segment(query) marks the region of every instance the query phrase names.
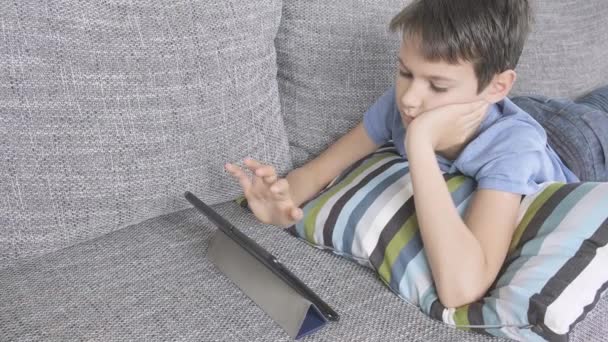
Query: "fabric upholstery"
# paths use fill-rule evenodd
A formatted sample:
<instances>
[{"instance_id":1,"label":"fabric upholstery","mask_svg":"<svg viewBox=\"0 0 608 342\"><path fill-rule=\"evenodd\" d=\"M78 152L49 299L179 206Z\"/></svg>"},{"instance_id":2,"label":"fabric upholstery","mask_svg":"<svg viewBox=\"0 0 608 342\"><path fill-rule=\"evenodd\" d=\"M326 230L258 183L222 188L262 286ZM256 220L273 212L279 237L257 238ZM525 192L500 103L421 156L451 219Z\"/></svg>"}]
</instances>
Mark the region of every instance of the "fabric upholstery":
<instances>
[{"instance_id":1,"label":"fabric upholstery","mask_svg":"<svg viewBox=\"0 0 608 342\"><path fill-rule=\"evenodd\" d=\"M294 165L299 166L318 155L332 143L361 121L363 114L392 83L396 68L396 55L399 44L398 36L388 32L388 22L409 0L387 0L378 1L346 0L336 2L285 0L281 25L276 39L279 89ZM608 79L608 60L605 56L608 46L608 3L604 0L592 0L581 2L546 0L531 0L535 18L533 29L517 67L518 77L512 96L533 94L574 98L606 83Z\"/></svg>"},{"instance_id":2,"label":"fabric upholstery","mask_svg":"<svg viewBox=\"0 0 608 342\"><path fill-rule=\"evenodd\" d=\"M394 71L397 65L396 52L399 46L398 36L389 32L388 23L410 0L384 0L378 1L350 0L331 2L320 0L307 1L293 0L284 0L283 15L276 41L279 90L294 166L299 166L322 151L360 121L365 111L394 81Z\"/></svg>"},{"instance_id":3,"label":"fabric upholstery","mask_svg":"<svg viewBox=\"0 0 608 342\"><path fill-rule=\"evenodd\" d=\"M204 257L214 228L194 208L167 214L190 206L180 195L188 189L210 204L234 198L241 189L220 170L223 162L249 156L274 164L283 175L289 168L288 146L279 107L289 124L291 151L300 165L354 125L392 81L395 62L392 54L399 41L385 30L389 19L409 0L354 1L346 0L335 2L287 0L282 11L280 0L227 1L209 0L175 1L159 0L65 1L0 1L0 164L0 295L0 341L63 340L120 341L129 340L158 341L291 341L287 335ZM341 314L342 319L306 339L315 341L505 341L448 328L401 301L381 283L370 269L311 248L276 228L263 225L233 203L216 204L215 209L274 254ZM541 68L546 91L577 93L602 78L605 22L604 0L582 2L542 0L553 7L546 9L544 21L561 28L549 37L551 59L539 57L540 63L529 63L529 68ZM608 296L604 296L571 336L573 341L603 341L608 334ZM579 55L574 72L558 61L566 51ZM272 43L282 14L281 30L276 40L279 57L277 70ZM278 72L283 96L279 105L274 77ZM577 82L562 82L561 77L575 77Z\"/></svg>"},{"instance_id":4,"label":"fabric upholstery","mask_svg":"<svg viewBox=\"0 0 608 342\"><path fill-rule=\"evenodd\" d=\"M47 255L20 260L18 264L0 269L0 341L27 340L63 341L67 340L122 341L126 340L159 341L173 340L196 341L290 341L289 336L206 259L208 244L216 228L195 209L189 209L155 218ZM381 283L370 269L310 247L278 228L261 224L250 214L232 202L213 206L223 216L274 255L341 315L339 322L329 324L305 341L507 341L453 329L427 317L416 308L403 302ZM583 323L576 327L572 341L600 342L607 333L608 298L604 298Z\"/></svg>"},{"instance_id":5,"label":"fabric upholstery","mask_svg":"<svg viewBox=\"0 0 608 342\"><path fill-rule=\"evenodd\" d=\"M52 251L158 215L186 208L182 195L185 190L198 191L208 203L225 202L240 193L240 185L222 169L225 162L240 162L246 155L273 164L282 174L291 168L288 144L280 111L276 78L276 56L273 43L281 17L281 0L227 1L212 0L180 1L45 1L26 0L1 3L0 9L0 153L3 159L0 167L0 264L22 257Z\"/></svg>"},{"instance_id":6,"label":"fabric upholstery","mask_svg":"<svg viewBox=\"0 0 608 342\"><path fill-rule=\"evenodd\" d=\"M608 47L608 3L604 0L570 1L541 0L530 0L534 12L535 22L517 67L518 79L512 92L512 96L534 94L555 97L568 97L573 99L605 84L608 80L608 60L604 57Z\"/></svg>"}]
</instances>

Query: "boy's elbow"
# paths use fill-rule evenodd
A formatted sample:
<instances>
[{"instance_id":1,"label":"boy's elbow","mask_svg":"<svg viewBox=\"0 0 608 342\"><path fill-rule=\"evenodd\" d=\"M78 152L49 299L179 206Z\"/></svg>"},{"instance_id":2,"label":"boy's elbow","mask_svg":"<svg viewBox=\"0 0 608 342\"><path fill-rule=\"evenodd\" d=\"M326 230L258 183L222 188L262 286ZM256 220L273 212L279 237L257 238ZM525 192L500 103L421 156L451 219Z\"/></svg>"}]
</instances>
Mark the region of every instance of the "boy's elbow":
<instances>
[{"instance_id":1,"label":"boy's elbow","mask_svg":"<svg viewBox=\"0 0 608 342\"><path fill-rule=\"evenodd\" d=\"M457 308L474 302L482 298L487 291L488 287L478 286L480 285L474 285L469 282L457 284L452 283L440 284L436 284L437 291L439 299L443 306L447 308Z\"/></svg>"}]
</instances>

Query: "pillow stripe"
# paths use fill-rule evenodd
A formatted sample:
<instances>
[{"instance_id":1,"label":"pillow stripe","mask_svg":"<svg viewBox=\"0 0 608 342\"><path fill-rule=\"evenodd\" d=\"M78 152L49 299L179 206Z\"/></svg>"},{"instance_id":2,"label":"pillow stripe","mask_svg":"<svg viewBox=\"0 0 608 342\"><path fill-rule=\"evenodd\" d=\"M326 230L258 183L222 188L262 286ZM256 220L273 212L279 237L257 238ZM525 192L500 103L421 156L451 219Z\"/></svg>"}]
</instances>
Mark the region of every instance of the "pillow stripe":
<instances>
[{"instance_id":1,"label":"pillow stripe","mask_svg":"<svg viewBox=\"0 0 608 342\"><path fill-rule=\"evenodd\" d=\"M468 314L469 309L468 311L470 305L466 305L462 307L455 309L453 315L454 324L462 327L462 330L470 330L469 326L470 324Z\"/></svg>"},{"instance_id":2,"label":"pillow stripe","mask_svg":"<svg viewBox=\"0 0 608 342\"><path fill-rule=\"evenodd\" d=\"M390 172L399 172L400 158L395 158L381 165L358 182L349 185L350 187L347 191L342 194L337 194L337 200L331 209L327 218L323 217L325 221L325 225L317 225L323 228L325 245L331 247L335 247L342 250L342 237L348 220L360 199L367 195L365 192L360 190L366 188L374 189L377 183L390 176ZM394 169L393 171L393 165L397 165ZM387 169L391 169L389 173Z\"/></svg>"},{"instance_id":3,"label":"pillow stripe","mask_svg":"<svg viewBox=\"0 0 608 342\"><path fill-rule=\"evenodd\" d=\"M380 240L369 260L376 268L381 277L383 277L392 288L399 289L399 285L411 260L421 251L423 245L415 212L414 199L410 192L410 196L403 207L404 209L397 212L382 233ZM465 183L466 178L459 175L446 175L443 176L447 181L448 190L453 194ZM467 198L461 194L459 201L463 201Z\"/></svg>"},{"instance_id":4,"label":"pillow stripe","mask_svg":"<svg viewBox=\"0 0 608 342\"><path fill-rule=\"evenodd\" d=\"M445 310L446 309L439 300L434 300L431 305L430 309L427 311L430 317L440 321L444 321L442 317Z\"/></svg>"},{"instance_id":5,"label":"pillow stripe","mask_svg":"<svg viewBox=\"0 0 608 342\"><path fill-rule=\"evenodd\" d=\"M388 244L384 254L382 263L378 271L380 275L388 282L390 287L398 289L400 281L409 263L416 255L422 251L423 245L416 216L414 214L406 223L393 237Z\"/></svg>"},{"instance_id":6,"label":"pillow stripe","mask_svg":"<svg viewBox=\"0 0 608 342\"><path fill-rule=\"evenodd\" d=\"M587 303L595 301L608 281L608 269L603 265L598 267L592 263L598 263L597 255L602 253L608 255L608 210L603 214L604 221L589 239L585 239L573 257L569 259L548 281L539 293L532 296L530 300L530 306L528 312L530 322L534 324L545 322L550 322L554 320L546 318L547 310L549 316L558 316L562 320L570 318L569 322L563 322L557 326L551 326L549 330L564 335L569 332L558 327L570 326L584 317L586 313L581 302L587 300ZM575 290L585 281L585 286L592 282L600 282L599 290L594 293L586 293ZM602 203L597 204L608 209L608 199ZM580 308L582 312L578 313L574 310L566 308Z\"/></svg>"},{"instance_id":7,"label":"pillow stripe","mask_svg":"<svg viewBox=\"0 0 608 342\"><path fill-rule=\"evenodd\" d=\"M477 185L474 179L460 175L456 177L463 179L461 180L463 181L459 183L457 188L450 190L453 200L454 204L458 207L469 199L472 195ZM462 212L460 216L464 216L464 212Z\"/></svg>"},{"instance_id":8,"label":"pillow stripe","mask_svg":"<svg viewBox=\"0 0 608 342\"><path fill-rule=\"evenodd\" d=\"M470 304L466 306L466 312L468 321L471 326L483 326L487 324L484 319L483 311L485 303L485 301L481 300L483 301L478 301ZM471 330L489 336L493 336L493 334L488 333L485 329L481 328L472 327ZM506 337L505 335L501 337Z\"/></svg>"},{"instance_id":9,"label":"pillow stripe","mask_svg":"<svg viewBox=\"0 0 608 342\"><path fill-rule=\"evenodd\" d=\"M346 178L352 171L360 167L363 163L367 161L365 157L352 164L348 167L329 183L325 188L328 188L340 182ZM380 149L369 155L372 156L384 153L392 153L399 157L398 151L394 148L390 149L389 147L384 149Z\"/></svg>"},{"instance_id":10,"label":"pillow stripe","mask_svg":"<svg viewBox=\"0 0 608 342\"><path fill-rule=\"evenodd\" d=\"M457 174L443 174L445 180L448 188L448 190L452 196L454 192L459 189L460 186L464 183L466 178L464 176Z\"/></svg>"},{"instance_id":11,"label":"pillow stripe","mask_svg":"<svg viewBox=\"0 0 608 342\"><path fill-rule=\"evenodd\" d=\"M540 291L550 277L555 274L562 264L574 254L573 247L577 242L581 240L580 236L588 237L592 234L585 231L590 229L587 223L580 221L581 212L587 212L586 208L594 208L593 201L597 200L590 195L582 199L578 206L568 203L568 199L579 197L580 193L588 192L589 187L584 183L579 185L577 189L564 198L564 209L559 209L541 225L545 226L554 216L563 216L562 210L569 211L573 208L572 213L561 222L552 227L553 231L549 232L541 228L537 237L526 244L520 258L512 261L504 275L500 276L492 296L500 298L502 302L494 302L494 309L500 316L500 322L510 322L518 320L522 322L530 321L527 314L530 304L529 299L531 295ZM599 206L596 206L593 210L606 211ZM597 192L600 197L601 192ZM576 229L571 228L576 225ZM499 303L502 308L498 307Z\"/></svg>"},{"instance_id":12,"label":"pillow stripe","mask_svg":"<svg viewBox=\"0 0 608 342\"><path fill-rule=\"evenodd\" d=\"M374 203L386 203L389 196L399 188L398 180L402 178L409 173L409 167L400 165L398 165L398 170L372 188L369 192L363 191L365 195L363 200L359 201L355 208L349 216L342 235L342 250L349 254L352 254L352 246L357 232L358 224Z\"/></svg>"},{"instance_id":13,"label":"pillow stripe","mask_svg":"<svg viewBox=\"0 0 608 342\"><path fill-rule=\"evenodd\" d=\"M409 192L411 192L411 179L410 174L406 174L400 179L399 179L384 192L382 196L370 206L355 227L356 233L352 243L351 250L352 254L368 257L372 254L382 231L387 223L403 204L404 199L407 198Z\"/></svg>"},{"instance_id":14,"label":"pillow stripe","mask_svg":"<svg viewBox=\"0 0 608 342\"><path fill-rule=\"evenodd\" d=\"M396 156L401 157L398 151L392 143L388 143L383 145L378 149L369 155L355 162L348 167L329 183L325 188L328 188L335 184L340 182L350 174L354 170L356 169L368 159L366 158L380 154L387 153L391 153Z\"/></svg>"},{"instance_id":15,"label":"pillow stripe","mask_svg":"<svg viewBox=\"0 0 608 342\"><path fill-rule=\"evenodd\" d=\"M555 192L562 188L566 184L560 183L553 183L548 186L537 196L526 197L521 204L520 212L526 214L520 220L513 237L508 252L513 253L516 247L521 246L521 239L523 234L533 218L534 218L542 206L547 202L549 198L555 194ZM530 199L534 199L533 203Z\"/></svg>"},{"instance_id":16,"label":"pillow stripe","mask_svg":"<svg viewBox=\"0 0 608 342\"><path fill-rule=\"evenodd\" d=\"M567 185L576 187L569 195L565 197L550 216L543 222L536 238L527 243L525 254L543 255L544 253L548 253L562 255L566 253L570 256L574 255L577 246L574 245L574 241L581 241L581 238L588 238L594 232L590 230L599 225L605 217L601 209L608 207L608 200L602 191L595 191L598 183L580 183ZM578 229L571 229L574 225Z\"/></svg>"},{"instance_id":17,"label":"pillow stripe","mask_svg":"<svg viewBox=\"0 0 608 342\"><path fill-rule=\"evenodd\" d=\"M413 229L418 230L418 224L415 212L415 206L413 192L410 192L408 197L401 209L396 213L382 233L380 240L383 243L378 243L370 259L372 260L372 264L376 265L376 264L380 265L381 261L386 258L382 254L387 248L387 247L398 233L400 229ZM444 174L444 178L448 182L448 191L454 191L460 185L464 183L464 177L454 174ZM392 265L391 261L388 266ZM408 228L410 224L412 228ZM396 248L403 247L402 245Z\"/></svg>"},{"instance_id":18,"label":"pillow stripe","mask_svg":"<svg viewBox=\"0 0 608 342\"><path fill-rule=\"evenodd\" d=\"M522 239L523 245L515 251L516 259L510 255L508 265L504 274L500 275L499 280L496 284L498 288L515 281L522 284L526 284L530 290L539 291L542 284L538 283L543 279L525 279L529 269L539 262L535 256L547 253L554 253L557 245L563 254L563 248L572 248L571 241L580 241L571 233L582 234L587 227L581 224L581 229L567 231L567 223L563 220L569 212L578 213L579 209L572 211L577 207L584 208L593 204L585 204L593 199L589 196L583 198L595 185L591 183L566 184L552 196L539 211L535 218L531 220L529 227L524 234ZM542 272L554 274L557 266L554 262L542 261ZM528 230L535 232L536 236L529 234ZM550 259L554 261L560 258Z\"/></svg>"},{"instance_id":19,"label":"pillow stripe","mask_svg":"<svg viewBox=\"0 0 608 342\"><path fill-rule=\"evenodd\" d=\"M520 211L525 213L517 227L505 260L491 288L497 288L500 284L497 283L501 280L505 283L509 283L512 279L505 276L506 272L513 272L513 269L519 269L523 263L524 259L520 259L523 246L529 241L536 236L542 223L555 209L559 203L563 199L576 188L577 185L561 183L553 183L540 190L537 194L528 196L524 200L521 205Z\"/></svg>"},{"instance_id":20,"label":"pillow stripe","mask_svg":"<svg viewBox=\"0 0 608 342\"><path fill-rule=\"evenodd\" d=\"M380 235L378 242L370 256L370 262L378 271L381 267L385 258L384 254L387 247L400 230L418 229L418 224L415 215L415 207L414 203L413 192L409 192L409 197L402 200L403 204L385 226ZM458 175L452 174L444 174L445 179L453 184L463 184L458 180ZM393 265L390 261L387 266Z\"/></svg>"},{"instance_id":21,"label":"pillow stripe","mask_svg":"<svg viewBox=\"0 0 608 342\"><path fill-rule=\"evenodd\" d=\"M331 200L334 195L338 193L348 186L356 185L357 181L362 178L379 164L383 162L387 157L395 155L389 153L382 153L369 159L358 168L348 175L345 180L341 182L312 198L303 208L305 218L296 224L296 228L300 236L304 236L309 241L324 245L325 241L332 239L323 239L324 241L314 240L315 227L319 227L316 223L319 213L324 207L330 210L331 205L327 206L326 204L332 204Z\"/></svg>"},{"instance_id":22,"label":"pillow stripe","mask_svg":"<svg viewBox=\"0 0 608 342\"><path fill-rule=\"evenodd\" d=\"M331 199L333 195L340 192L344 187L360 177L368 171L368 169L373 169L374 165L385 157L387 157L380 154L372 159L365 159L360 168L355 169L352 173L347 174L345 180L332 187L328 188L312 198L300 207L304 210L304 220L302 220L296 224L296 228L300 236L305 236L306 240L319 244L323 244L322 237L315 239L315 230L317 218L321 210L325 207L327 203L332 204Z\"/></svg>"},{"instance_id":23,"label":"pillow stripe","mask_svg":"<svg viewBox=\"0 0 608 342\"><path fill-rule=\"evenodd\" d=\"M438 299L434 286L434 282L430 273L430 269L424 251L420 251L408 264L403 275L400 278L398 286L390 289L401 294L409 301L420 307L430 307L429 301L430 302ZM390 288L390 284L386 285Z\"/></svg>"},{"instance_id":24,"label":"pillow stripe","mask_svg":"<svg viewBox=\"0 0 608 342\"><path fill-rule=\"evenodd\" d=\"M544 204L539 210L526 228L521 237L520 246L529 248L527 244L529 242L543 232L543 227L547 228L546 221L551 219L555 220L556 216L562 218L565 213L571 209L571 205L576 205L575 199L582 195L577 184L565 184L560 187ZM520 248L515 251L516 255L525 252ZM565 203L571 203L570 207ZM576 196L578 191L579 196ZM560 212L559 210L565 210Z\"/></svg>"},{"instance_id":25,"label":"pillow stripe","mask_svg":"<svg viewBox=\"0 0 608 342\"><path fill-rule=\"evenodd\" d=\"M581 321L599 300L602 294L608 287L608 282L604 282L594 295L592 301L587 305L580 307L575 303L570 304L571 307L564 311L562 307L560 312L555 311L546 314L544 313L536 315L538 321L537 325L543 329L535 329L535 331L546 339L552 341L568 341L568 334L573 328L575 324ZM573 317L570 317L573 309L575 309L577 314L579 308L581 313ZM603 247L604 253L603 259L606 260L606 251L608 247ZM594 271L599 271L597 270L606 267L603 265L598 265ZM541 310L543 307L539 305L538 310ZM598 264L602 261L597 261L596 264ZM573 318L570 320L565 320L569 318ZM584 285L582 286L589 287L588 285Z\"/></svg>"},{"instance_id":26,"label":"pillow stripe","mask_svg":"<svg viewBox=\"0 0 608 342\"><path fill-rule=\"evenodd\" d=\"M602 192L595 189L599 183L580 183L576 184L569 184L565 186L575 188L569 195L564 198L554 211L541 226L539 233L544 236L556 230L555 227L560 228L568 223L576 224L578 220L573 222L568 222L570 217L576 215L585 217L582 213L592 211L600 202L604 196ZM581 228L573 231L569 230L568 232L574 235L584 232L582 230L592 228L583 224ZM597 210L596 215L601 215ZM603 220L596 223L600 224ZM535 246L534 243L530 245ZM542 247L540 244L538 247Z\"/></svg>"},{"instance_id":27,"label":"pillow stripe","mask_svg":"<svg viewBox=\"0 0 608 342\"><path fill-rule=\"evenodd\" d=\"M376 245L370 256L370 263L378 270L380 270L385 258L385 252L386 248L395 235L401 230L406 230L413 231L417 226L417 220L414 214L414 198L410 196L389 221L385 226L384 230L381 231Z\"/></svg>"},{"instance_id":28,"label":"pillow stripe","mask_svg":"<svg viewBox=\"0 0 608 342\"><path fill-rule=\"evenodd\" d=\"M525 226L526 221L519 224L517 230L522 232L518 234L518 239L517 244L513 250L511 250L506 261L502 266L507 266L515 260L520 258L522 253L522 248L525 247L527 242L536 237L540 230L543 222L549 217L566 197L576 188L576 184L566 184L560 183L550 185L548 190L549 196L545 195L544 190L538 198L538 203L535 199L532 209L538 208L538 210L533 211Z\"/></svg>"},{"instance_id":29,"label":"pillow stripe","mask_svg":"<svg viewBox=\"0 0 608 342\"><path fill-rule=\"evenodd\" d=\"M403 204L404 200L412 190L410 174L406 174L385 192L385 201L378 200L368 209L360 222L356 226L357 232L356 237L353 242L351 251L356 255L361 255L368 258L373 252L377 243L381 233L385 226Z\"/></svg>"},{"instance_id":30,"label":"pillow stripe","mask_svg":"<svg viewBox=\"0 0 608 342\"><path fill-rule=\"evenodd\" d=\"M338 205L341 198L350 190L363 182L365 183L369 182L369 175L377 172L379 168L386 170L392 165L399 162L402 158L391 153L383 153L385 154L374 155L370 156L371 164L362 164L360 168L353 171L357 178L347 178L334 186L340 190L331 194L329 198L317 215L316 220L316 224L312 228L317 230L315 233L315 239L319 242L331 247L333 246L333 232L334 226L331 226L329 231L324 228L328 226L323 222L326 222L332 211L334 206Z\"/></svg>"},{"instance_id":31,"label":"pillow stripe","mask_svg":"<svg viewBox=\"0 0 608 342\"><path fill-rule=\"evenodd\" d=\"M385 248L400 229L407 229L412 230L415 223L410 222L416 218L413 217L414 209L414 204L413 199L408 192L407 196L399 200L396 204L398 209L396 211L391 207L387 207L383 208L384 211L395 212L384 226L384 227L379 233L378 237L374 236L373 237L367 236L366 239L372 238L376 242L369 258L371 263L377 271L379 270L384 260L384 256ZM381 216L386 216L386 214L382 212Z\"/></svg>"}]
</instances>

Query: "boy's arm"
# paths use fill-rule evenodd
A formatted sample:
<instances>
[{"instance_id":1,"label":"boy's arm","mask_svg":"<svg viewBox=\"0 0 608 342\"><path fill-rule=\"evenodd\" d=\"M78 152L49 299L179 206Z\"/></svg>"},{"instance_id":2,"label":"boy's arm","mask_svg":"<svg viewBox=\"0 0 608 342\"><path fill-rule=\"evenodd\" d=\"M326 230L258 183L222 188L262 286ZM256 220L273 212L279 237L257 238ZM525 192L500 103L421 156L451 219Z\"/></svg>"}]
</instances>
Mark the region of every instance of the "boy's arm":
<instances>
[{"instance_id":1,"label":"boy's arm","mask_svg":"<svg viewBox=\"0 0 608 342\"><path fill-rule=\"evenodd\" d=\"M464 222L454 204L435 157L434 149L427 139L410 136L407 142L416 211L426 255L430 265L438 294L443 305L447 307L458 307L472 302L482 297L494 281L507 253L516 225L516 221L520 203L521 195L500 191L480 189L475 194L470 204Z\"/></svg>"},{"instance_id":2,"label":"boy's arm","mask_svg":"<svg viewBox=\"0 0 608 342\"><path fill-rule=\"evenodd\" d=\"M350 165L378 149L380 146L375 144L368 135L362 122L335 142L327 149L318 156L304 165L291 171L286 177L289 184L290 193L295 205L298 206L315 195Z\"/></svg>"}]
</instances>

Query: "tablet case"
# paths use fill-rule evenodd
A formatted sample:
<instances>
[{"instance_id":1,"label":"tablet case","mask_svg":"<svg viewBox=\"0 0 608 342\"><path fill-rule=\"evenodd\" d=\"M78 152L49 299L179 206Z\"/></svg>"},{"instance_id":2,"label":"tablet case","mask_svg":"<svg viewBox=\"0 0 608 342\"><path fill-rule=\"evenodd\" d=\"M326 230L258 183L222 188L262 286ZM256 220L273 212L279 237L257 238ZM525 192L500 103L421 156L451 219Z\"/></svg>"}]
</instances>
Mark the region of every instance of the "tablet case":
<instances>
[{"instance_id":1,"label":"tablet case","mask_svg":"<svg viewBox=\"0 0 608 342\"><path fill-rule=\"evenodd\" d=\"M316 306L287 284L253 256L220 230L217 230L214 236L207 253L207 257L250 298L277 323L282 327L291 338L298 339L319 330L326 324L327 320Z\"/></svg>"},{"instance_id":2,"label":"tablet case","mask_svg":"<svg viewBox=\"0 0 608 342\"><path fill-rule=\"evenodd\" d=\"M328 320L333 321L339 320L339 315L311 289L296 276L292 273L275 257L190 192L186 191L183 196L219 228L213 237L207 252L208 258L246 294L273 319L293 338L298 339L303 336L313 333L325 325Z\"/></svg>"}]
</instances>

